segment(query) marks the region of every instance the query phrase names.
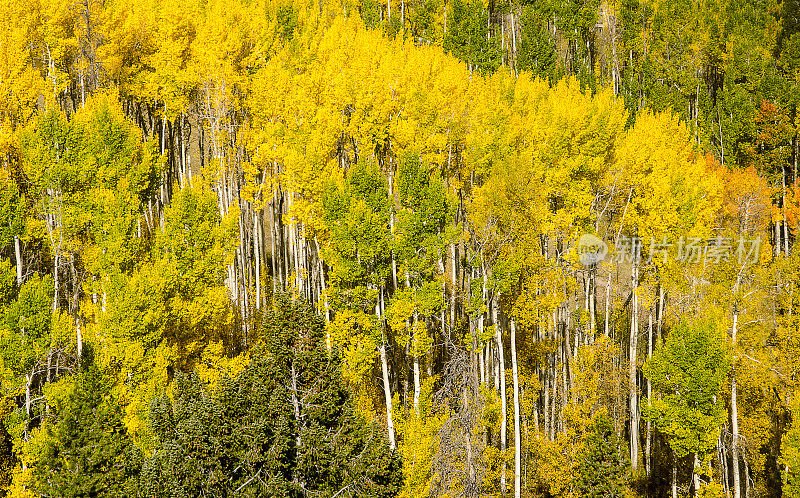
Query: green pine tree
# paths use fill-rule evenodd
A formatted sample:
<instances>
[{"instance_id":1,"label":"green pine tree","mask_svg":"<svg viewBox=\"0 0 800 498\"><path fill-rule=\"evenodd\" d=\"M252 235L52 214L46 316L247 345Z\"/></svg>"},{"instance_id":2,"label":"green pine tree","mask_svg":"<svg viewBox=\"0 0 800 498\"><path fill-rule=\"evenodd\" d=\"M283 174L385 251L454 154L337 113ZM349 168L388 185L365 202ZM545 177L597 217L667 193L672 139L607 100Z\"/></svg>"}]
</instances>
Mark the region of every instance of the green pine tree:
<instances>
[{"instance_id":1,"label":"green pine tree","mask_svg":"<svg viewBox=\"0 0 800 498\"><path fill-rule=\"evenodd\" d=\"M118 402L109 395L110 388L101 371L96 366L89 366L85 371L56 383L48 391L50 395L52 422L46 421L37 439L41 444L34 445L38 454L34 490L38 495L66 497L90 496L117 497L136 496L137 477L141 464L141 454L131 441L123 424L121 408ZM59 396L62 386L67 388L64 396ZM88 364L92 358L90 353L84 356Z\"/></svg>"},{"instance_id":2,"label":"green pine tree","mask_svg":"<svg viewBox=\"0 0 800 498\"><path fill-rule=\"evenodd\" d=\"M580 496L593 497L619 497L626 496L627 482L629 477L630 463L628 459L625 441L616 434L613 423L605 413L599 413L594 419L589 427L576 481L576 486Z\"/></svg>"},{"instance_id":3,"label":"green pine tree","mask_svg":"<svg viewBox=\"0 0 800 498\"><path fill-rule=\"evenodd\" d=\"M254 349L252 362L235 379L223 378L215 390L208 391L196 375L177 377L174 401L165 396L154 399L151 408L151 423L158 442L154 455L145 461L143 469L143 489L146 496L238 495L243 496L364 496L383 497L394 496L400 489L402 478L398 454L390 451L384 435L374 424L366 424L354 411L350 393L345 389L340 376L340 362L336 354L330 355L325 348L324 323L308 305L292 303L286 296L277 296L274 310L265 315L262 343Z\"/></svg>"}]
</instances>

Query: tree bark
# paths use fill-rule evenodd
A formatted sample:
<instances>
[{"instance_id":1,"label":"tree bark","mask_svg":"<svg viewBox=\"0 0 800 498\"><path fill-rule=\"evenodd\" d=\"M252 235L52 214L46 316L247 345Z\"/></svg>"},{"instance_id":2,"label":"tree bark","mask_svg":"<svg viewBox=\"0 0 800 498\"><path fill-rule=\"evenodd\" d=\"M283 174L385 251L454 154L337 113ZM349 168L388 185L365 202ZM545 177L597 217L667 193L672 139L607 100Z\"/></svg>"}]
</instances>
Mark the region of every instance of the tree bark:
<instances>
[{"instance_id":1,"label":"tree bark","mask_svg":"<svg viewBox=\"0 0 800 498\"><path fill-rule=\"evenodd\" d=\"M395 433L393 422L392 405L392 397L388 370L388 366L386 354L386 345L385 340L380 347L380 353L382 372L382 376L387 414L387 419L388 435L391 449L394 450L396 446Z\"/></svg>"},{"instance_id":2,"label":"tree bark","mask_svg":"<svg viewBox=\"0 0 800 498\"><path fill-rule=\"evenodd\" d=\"M17 285L20 286L22 285L23 273L23 263L22 258L21 243L18 235L15 235L14 238L15 254L16 264L16 269Z\"/></svg>"},{"instance_id":3,"label":"tree bark","mask_svg":"<svg viewBox=\"0 0 800 498\"><path fill-rule=\"evenodd\" d=\"M636 256L634 253L634 261L632 267L632 291L631 318L629 358L629 385L630 437L630 454L632 470L635 471L638 469L639 451L639 430L638 407L637 376L638 325L638 298L636 292L638 285L638 270L637 265Z\"/></svg>"},{"instance_id":4,"label":"tree bark","mask_svg":"<svg viewBox=\"0 0 800 498\"><path fill-rule=\"evenodd\" d=\"M694 496L698 496L700 488L700 478L699 473L700 461L698 456L695 452L694 459L692 471L692 476L694 491Z\"/></svg>"},{"instance_id":5,"label":"tree bark","mask_svg":"<svg viewBox=\"0 0 800 498\"><path fill-rule=\"evenodd\" d=\"M493 301L492 306L493 320L495 327L495 339L497 346L500 366L499 370L500 384L501 408L501 449L503 456L503 466L500 481L501 493L505 494L506 488L506 465L507 435L507 411L505 369L504 356L501 329L500 325L497 319L497 303Z\"/></svg>"},{"instance_id":6,"label":"tree bark","mask_svg":"<svg viewBox=\"0 0 800 498\"><path fill-rule=\"evenodd\" d=\"M83 338L81 328L80 319L79 317L75 319L76 325L76 343L77 349L76 353L79 363L82 355L83 343Z\"/></svg>"},{"instance_id":7,"label":"tree bark","mask_svg":"<svg viewBox=\"0 0 800 498\"><path fill-rule=\"evenodd\" d=\"M651 445L652 433L651 420L648 418L646 425L646 471L646 475L649 477L651 473ZM653 348L653 321L652 310L648 317L648 359L652 358ZM651 407L652 389L652 384L649 378L647 380L647 399L648 407Z\"/></svg>"},{"instance_id":8,"label":"tree bark","mask_svg":"<svg viewBox=\"0 0 800 498\"><path fill-rule=\"evenodd\" d=\"M733 492L734 498L741 498L741 488L739 467L738 446L739 433L738 426L737 390L736 375L735 351L737 338L738 310L734 309L733 323L732 328L732 346L734 353L734 360L731 372L731 403L730 407L731 413L732 435L732 444L731 448L732 458L733 482Z\"/></svg>"},{"instance_id":9,"label":"tree bark","mask_svg":"<svg viewBox=\"0 0 800 498\"><path fill-rule=\"evenodd\" d=\"M672 498L678 498L677 485L677 458L673 450L672 452L672 475L671 484Z\"/></svg>"},{"instance_id":10,"label":"tree bark","mask_svg":"<svg viewBox=\"0 0 800 498\"><path fill-rule=\"evenodd\" d=\"M514 396L514 431L515 455L514 498L520 498L521 494L521 442L519 386L516 347L516 323L512 320L510 321L511 345L512 372Z\"/></svg>"}]
</instances>

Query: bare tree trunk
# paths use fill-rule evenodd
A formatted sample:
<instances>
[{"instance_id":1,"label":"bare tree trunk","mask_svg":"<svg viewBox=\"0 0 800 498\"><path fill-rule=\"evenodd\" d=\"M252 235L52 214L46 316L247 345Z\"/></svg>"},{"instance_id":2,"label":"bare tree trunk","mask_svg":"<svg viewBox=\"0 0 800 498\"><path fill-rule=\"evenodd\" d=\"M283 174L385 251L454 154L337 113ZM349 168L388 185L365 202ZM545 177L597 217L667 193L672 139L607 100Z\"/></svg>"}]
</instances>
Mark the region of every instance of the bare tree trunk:
<instances>
[{"instance_id":1,"label":"bare tree trunk","mask_svg":"<svg viewBox=\"0 0 800 498\"><path fill-rule=\"evenodd\" d=\"M677 459L673 450L672 452L672 477L671 482L672 498L678 498L677 487Z\"/></svg>"},{"instance_id":2,"label":"bare tree trunk","mask_svg":"<svg viewBox=\"0 0 800 498\"><path fill-rule=\"evenodd\" d=\"M450 296L450 323L449 325L451 330L455 328L456 306L456 298L458 281L457 272L457 268L458 264L457 259L457 247L454 241L450 243L450 250L452 255L451 278L452 284Z\"/></svg>"},{"instance_id":3,"label":"bare tree trunk","mask_svg":"<svg viewBox=\"0 0 800 498\"><path fill-rule=\"evenodd\" d=\"M723 437L723 432L721 431L717 441L717 458L720 465L720 471L724 492L726 497L730 496L729 470Z\"/></svg>"},{"instance_id":4,"label":"bare tree trunk","mask_svg":"<svg viewBox=\"0 0 800 498\"><path fill-rule=\"evenodd\" d=\"M495 339L497 346L499 360L500 366L499 370L500 384L501 408L501 450L503 454L503 466L500 480L501 492L504 494L506 490L506 463L505 456L507 448L507 405L506 390L505 369L503 345L500 325L497 316L497 304L493 298L492 308L493 318L493 322L495 326Z\"/></svg>"},{"instance_id":5,"label":"bare tree trunk","mask_svg":"<svg viewBox=\"0 0 800 498\"><path fill-rule=\"evenodd\" d=\"M415 349L413 356L413 380L414 384L413 403L415 414L419 417L420 413L419 412L420 386L420 373L419 356ZM413 335L413 347L416 348L417 342L417 330L414 330ZM416 319L414 326L416 329Z\"/></svg>"},{"instance_id":6,"label":"bare tree trunk","mask_svg":"<svg viewBox=\"0 0 800 498\"><path fill-rule=\"evenodd\" d=\"M390 226L390 232L393 239L394 237L395 215L394 177L393 173L390 170L388 181L389 198L391 203L389 220ZM391 267L393 288L393 292L397 292L398 288L396 256L393 248L391 251Z\"/></svg>"},{"instance_id":7,"label":"bare tree trunk","mask_svg":"<svg viewBox=\"0 0 800 498\"><path fill-rule=\"evenodd\" d=\"M76 352L78 361L79 363L82 355L83 344L83 340L80 321L80 317L76 317L75 321L76 323L76 336L77 350Z\"/></svg>"},{"instance_id":8,"label":"bare tree trunk","mask_svg":"<svg viewBox=\"0 0 800 498\"><path fill-rule=\"evenodd\" d=\"M694 490L694 495L698 496L700 488L700 479L699 472L700 462L699 457L695 453L694 458L692 473L692 477Z\"/></svg>"},{"instance_id":9,"label":"bare tree trunk","mask_svg":"<svg viewBox=\"0 0 800 498\"><path fill-rule=\"evenodd\" d=\"M18 235L15 235L14 238L15 254L16 264L16 269L17 285L20 286L22 285L23 273L23 265L21 247L21 243Z\"/></svg>"},{"instance_id":10,"label":"bare tree trunk","mask_svg":"<svg viewBox=\"0 0 800 498\"><path fill-rule=\"evenodd\" d=\"M638 261L634 261L632 267L632 292L631 317L629 359L629 380L630 434L630 454L632 469L634 471L638 470L639 452L639 430L638 407L637 374L638 327L638 297L636 291L638 284Z\"/></svg>"},{"instance_id":11,"label":"bare tree trunk","mask_svg":"<svg viewBox=\"0 0 800 498\"><path fill-rule=\"evenodd\" d=\"M60 255L57 251L54 257L54 266L53 273L54 287L53 296L52 311L57 311L59 304L59 275L60 259Z\"/></svg>"},{"instance_id":12,"label":"bare tree trunk","mask_svg":"<svg viewBox=\"0 0 800 498\"><path fill-rule=\"evenodd\" d=\"M393 424L393 415L392 398L386 352L385 340L380 347L380 352L382 372L382 376L387 414L387 423L389 440L391 449L394 450L396 446L394 425Z\"/></svg>"},{"instance_id":13,"label":"bare tree trunk","mask_svg":"<svg viewBox=\"0 0 800 498\"><path fill-rule=\"evenodd\" d=\"M606 337L610 336L609 335L609 330L610 308L610 294L612 275L610 267L609 269L606 285L605 300L605 317L604 332Z\"/></svg>"},{"instance_id":14,"label":"bare tree trunk","mask_svg":"<svg viewBox=\"0 0 800 498\"><path fill-rule=\"evenodd\" d=\"M254 271L255 295L255 309L259 310L261 306L261 269L260 228L260 218L258 210L253 210L253 245L255 265Z\"/></svg>"},{"instance_id":15,"label":"bare tree trunk","mask_svg":"<svg viewBox=\"0 0 800 498\"><path fill-rule=\"evenodd\" d=\"M733 485L733 490L734 498L741 498L741 485L740 480L738 446L739 439L738 418L737 391L735 353L737 339L738 311L735 307L734 312L732 330L732 346L734 353L734 360L731 372L731 403L730 407L731 413L732 435L732 442L731 451L732 455Z\"/></svg>"},{"instance_id":16,"label":"bare tree trunk","mask_svg":"<svg viewBox=\"0 0 800 498\"><path fill-rule=\"evenodd\" d=\"M521 494L521 444L520 421L520 410L519 387L516 347L516 323L512 320L510 321L511 345L512 373L514 396L514 430L515 452L514 498L520 498Z\"/></svg>"},{"instance_id":17,"label":"bare tree trunk","mask_svg":"<svg viewBox=\"0 0 800 498\"><path fill-rule=\"evenodd\" d=\"M649 477L651 473L651 441L652 437L651 430L651 420L648 418L646 425L646 475ZM653 321L652 310L648 317L648 359L652 358L653 348ZM647 380L647 399L648 407L651 407L652 389L652 384L649 377Z\"/></svg>"},{"instance_id":18,"label":"bare tree trunk","mask_svg":"<svg viewBox=\"0 0 800 498\"><path fill-rule=\"evenodd\" d=\"M590 341L594 343L594 334L596 326L595 307L595 279L596 265L590 271L588 276L587 289L588 309L590 321Z\"/></svg>"}]
</instances>

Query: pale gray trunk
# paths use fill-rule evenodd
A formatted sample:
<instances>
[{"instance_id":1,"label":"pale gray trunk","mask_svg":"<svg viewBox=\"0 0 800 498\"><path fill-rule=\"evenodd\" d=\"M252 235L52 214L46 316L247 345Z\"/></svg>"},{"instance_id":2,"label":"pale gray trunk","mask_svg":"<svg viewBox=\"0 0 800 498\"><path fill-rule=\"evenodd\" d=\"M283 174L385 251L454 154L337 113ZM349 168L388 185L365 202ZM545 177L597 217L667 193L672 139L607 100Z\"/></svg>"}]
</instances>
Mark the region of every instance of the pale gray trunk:
<instances>
[{"instance_id":1,"label":"pale gray trunk","mask_svg":"<svg viewBox=\"0 0 800 498\"><path fill-rule=\"evenodd\" d=\"M609 330L610 308L610 300L611 278L611 271L609 267L609 272L607 277L605 297L605 317L604 332L606 337L610 336L609 335Z\"/></svg>"},{"instance_id":2,"label":"pale gray trunk","mask_svg":"<svg viewBox=\"0 0 800 498\"><path fill-rule=\"evenodd\" d=\"M699 458L695 452L692 473L692 477L695 497L699 495L700 487L700 479L699 472L700 462Z\"/></svg>"},{"instance_id":3,"label":"pale gray trunk","mask_svg":"<svg viewBox=\"0 0 800 498\"><path fill-rule=\"evenodd\" d=\"M419 356L415 349L413 357L413 380L414 384L413 403L415 413L419 418L420 381L420 373ZM415 330L413 335L414 339L413 347L416 348L417 342L417 331Z\"/></svg>"},{"instance_id":4,"label":"pale gray trunk","mask_svg":"<svg viewBox=\"0 0 800 498\"><path fill-rule=\"evenodd\" d=\"M521 494L521 442L519 386L516 347L516 324L512 319L510 322L511 344L512 373L514 396L514 423L515 461L514 492L515 498L520 498Z\"/></svg>"},{"instance_id":5,"label":"pale gray trunk","mask_svg":"<svg viewBox=\"0 0 800 498\"><path fill-rule=\"evenodd\" d=\"M659 305L657 321L657 332L656 330L658 344L661 344L662 340L662 327L664 311L665 292L663 286L659 283Z\"/></svg>"},{"instance_id":6,"label":"pale gray trunk","mask_svg":"<svg viewBox=\"0 0 800 498\"><path fill-rule=\"evenodd\" d=\"M482 358L479 358L478 364L479 370L480 380L480 384L484 385L486 381L486 371L484 362ZM485 314L481 313L478 319L478 325L479 337L483 337L484 331L484 315Z\"/></svg>"},{"instance_id":7,"label":"pale gray trunk","mask_svg":"<svg viewBox=\"0 0 800 498\"><path fill-rule=\"evenodd\" d=\"M22 286L23 272L23 263L22 258L21 243L18 235L14 236L16 267L17 286Z\"/></svg>"},{"instance_id":8,"label":"pale gray trunk","mask_svg":"<svg viewBox=\"0 0 800 498\"><path fill-rule=\"evenodd\" d=\"M179 141L180 139L181 155L180 160L181 178L180 187L183 188L185 181L188 181L188 177L190 176L187 171L186 164L186 151L184 135L184 129L185 119L183 113L181 113L179 122L180 126Z\"/></svg>"},{"instance_id":9,"label":"pale gray trunk","mask_svg":"<svg viewBox=\"0 0 800 498\"><path fill-rule=\"evenodd\" d=\"M261 258L260 241L259 212L254 209L253 216L253 245L255 264L254 273L255 287L255 309L259 311L261 304L261 277L260 262Z\"/></svg>"},{"instance_id":10,"label":"pale gray trunk","mask_svg":"<svg viewBox=\"0 0 800 498\"><path fill-rule=\"evenodd\" d=\"M500 384L501 408L501 450L503 454L503 466L500 480L501 492L505 494L506 488L506 464L505 455L507 448L507 406L505 373L504 354L500 324L497 319L497 303L493 301L492 306L493 320L495 327L495 339L497 346L500 366L499 370Z\"/></svg>"},{"instance_id":11,"label":"pale gray trunk","mask_svg":"<svg viewBox=\"0 0 800 498\"><path fill-rule=\"evenodd\" d=\"M677 459L673 450L672 467L672 475L671 484L672 498L678 498L677 485Z\"/></svg>"},{"instance_id":12,"label":"pale gray trunk","mask_svg":"<svg viewBox=\"0 0 800 498\"><path fill-rule=\"evenodd\" d=\"M455 242L451 242L450 247L452 256L451 271L451 279L450 308L450 329L452 330L455 325L456 302L457 280L457 248Z\"/></svg>"},{"instance_id":13,"label":"pale gray trunk","mask_svg":"<svg viewBox=\"0 0 800 498\"><path fill-rule=\"evenodd\" d=\"M638 324L638 297L636 291L638 279L637 265L638 261L634 261L632 268L632 293L630 338L629 359L629 381L630 435L630 455L632 468L635 472L638 468L639 454L639 429L638 406L637 377Z\"/></svg>"},{"instance_id":14,"label":"pale gray trunk","mask_svg":"<svg viewBox=\"0 0 800 498\"><path fill-rule=\"evenodd\" d=\"M80 321L80 317L75 319L76 325L76 334L77 352L76 350L78 361L80 361L82 354L83 344L83 340Z\"/></svg>"},{"instance_id":15,"label":"pale gray trunk","mask_svg":"<svg viewBox=\"0 0 800 498\"><path fill-rule=\"evenodd\" d=\"M54 286L52 307L52 311L56 311L58 309L59 297L59 276L60 256L57 251L54 257L54 265L53 276Z\"/></svg>"},{"instance_id":16,"label":"pale gray trunk","mask_svg":"<svg viewBox=\"0 0 800 498\"><path fill-rule=\"evenodd\" d=\"M395 205L394 188L393 175L391 172L388 179L389 191L389 196L391 204L389 221L390 225L390 232L393 239L394 235L395 215ZM393 288L393 292L397 292L398 288L397 271L397 265L394 251L392 248L391 253L391 265Z\"/></svg>"},{"instance_id":17,"label":"pale gray trunk","mask_svg":"<svg viewBox=\"0 0 800 498\"><path fill-rule=\"evenodd\" d=\"M738 312L734 310L732 333L732 345L734 352L734 361L731 372L731 408L732 440L731 451L732 455L733 485L733 490L734 498L741 498L741 488L739 466L738 446L739 438L738 419L737 392L735 352L737 338Z\"/></svg>"},{"instance_id":18,"label":"pale gray trunk","mask_svg":"<svg viewBox=\"0 0 800 498\"><path fill-rule=\"evenodd\" d=\"M392 397L388 370L388 366L386 352L386 345L385 342L380 346L380 354L382 371L382 375L387 415L387 423L389 440L391 449L394 450L396 446L394 425L393 425L392 402Z\"/></svg>"},{"instance_id":19,"label":"pale gray trunk","mask_svg":"<svg viewBox=\"0 0 800 498\"><path fill-rule=\"evenodd\" d=\"M651 469L651 441L652 437L651 430L651 420L648 418L646 425L646 475L650 477ZM653 348L653 322L652 311L648 317L648 359L652 358ZM651 406L652 390L652 384L649 377L647 380L647 403L649 408Z\"/></svg>"},{"instance_id":20,"label":"pale gray trunk","mask_svg":"<svg viewBox=\"0 0 800 498\"><path fill-rule=\"evenodd\" d=\"M387 421L388 435L391 449L394 450L396 446L395 431L393 421L393 406L386 350L386 341L383 328L384 307L383 302L383 289L380 289L380 296L376 305L376 314L381 324L382 342L379 348L382 372L382 377L387 416ZM328 332L328 347L330 352L330 336ZM319 247L317 241L315 236L315 244ZM327 302L325 314L327 318Z\"/></svg>"},{"instance_id":21,"label":"pale gray trunk","mask_svg":"<svg viewBox=\"0 0 800 498\"><path fill-rule=\"evenodd\" d=\"M588 307L590 322L590 341L594 343L594 334L596 326L595 307L595 268L591 269L588 277L587 290Z\"/></svg>"}]
</instances>

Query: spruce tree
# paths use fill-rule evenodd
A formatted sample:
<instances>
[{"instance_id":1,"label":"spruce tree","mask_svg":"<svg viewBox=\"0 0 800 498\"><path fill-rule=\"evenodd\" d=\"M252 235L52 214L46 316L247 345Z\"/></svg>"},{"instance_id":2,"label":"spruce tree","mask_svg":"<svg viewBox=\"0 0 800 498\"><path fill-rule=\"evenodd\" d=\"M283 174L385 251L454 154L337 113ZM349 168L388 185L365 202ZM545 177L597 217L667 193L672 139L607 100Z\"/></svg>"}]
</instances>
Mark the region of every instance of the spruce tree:
<instances>
[{"instance_id":1,"label":"spruce tree","mask_svg":"<svg viewBox=\"0 0 800 498\"><path fill-rule=\"evenodd\" d=\"M196 375L178 377L173 401L167 396L155 398L151 406L151 423L158 442L154 455L146 460L143 470L143 487L146 496L193 496L201 494L224 496L393 496L399 491L402 480L399 457L389 449L385 436L374 424L366 424L354 410L351 396L340 379L340 361L335 351L330 355L325 347L323 322L308 305L292 303L286 296L278 296L273 310L266 313L260 344L254 348L251 363L235 378L223 378L215 389L207 389Z\"/></svg>"}]
</instances>

